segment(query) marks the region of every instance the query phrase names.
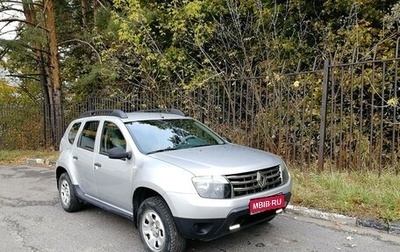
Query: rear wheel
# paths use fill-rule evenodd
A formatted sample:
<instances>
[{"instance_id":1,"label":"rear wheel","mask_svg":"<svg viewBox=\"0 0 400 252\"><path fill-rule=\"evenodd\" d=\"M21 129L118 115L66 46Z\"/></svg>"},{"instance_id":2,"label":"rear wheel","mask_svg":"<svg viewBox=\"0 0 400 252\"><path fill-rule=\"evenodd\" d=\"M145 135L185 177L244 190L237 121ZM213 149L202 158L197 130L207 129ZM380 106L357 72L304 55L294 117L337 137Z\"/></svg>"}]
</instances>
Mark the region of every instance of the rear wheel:
<instances>
[{"instance_id":1,"label":"rear wheel","mask_svg":"<svg viewBox=\"0 0 400 252\"><path fill-rule=\"evenodd\" d=\"M64 210L68 212L72 212L80 210L83 206L83 202L76 196L76 193L70 179L69 175L65 172L60 176L59 181L59 193L61 204Z\"/></svg>"},{"instance_id":2,"label":"rear wheel","mask_svg":"<svg viewBox=\"0 0 400 252\"><path fill-rule=\"evenodd\" d=\"M142 202L138 210L138 227L141 239L147 251L154 252L179 252L184 251L186 244L186 240L181 235L177 229L170 211L165 201L161 197L157 196L155 197L150 197Z\"/></svg>"}]
</instances>

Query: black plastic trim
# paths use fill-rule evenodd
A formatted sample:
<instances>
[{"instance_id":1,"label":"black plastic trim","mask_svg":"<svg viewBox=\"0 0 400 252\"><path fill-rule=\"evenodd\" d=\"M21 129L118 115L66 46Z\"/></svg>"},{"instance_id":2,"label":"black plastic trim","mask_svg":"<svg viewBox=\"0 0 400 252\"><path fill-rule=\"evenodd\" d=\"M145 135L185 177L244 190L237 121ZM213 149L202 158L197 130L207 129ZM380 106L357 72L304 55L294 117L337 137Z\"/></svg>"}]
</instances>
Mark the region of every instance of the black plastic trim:
<instances>
[{"instance_id":1,"label":"black plastic trim","mask_svg":"<svg viewBox=\"0 0 400 252\"><path fill-rule=\"evenodd\" d=\"M81 114L80 117L80 118L87 117L103 115L119 117L120 118L128 118L125 112L121 110L115 109L113 110L93 110L87 111Z\"/></svg>"},{"instance_id":2,"label":"black plastic trim","mask_svg":"<svg viewBox=\"0 0 400 252\"><path fill-rule=\"evenodd\" d=\"M121 118L128 118L128 117L124 111L117 109L107 109L103 110L90 110L83 113L79 116L80 118L96 116L105 115L109 116L113 116ZM180 110L172 108L168 109L152 109L136 111L137 112L142 112L159 113L174 114L182 116L186 115Z\"/></svg>"},{"instance_id":3,"label":"black plastic trim","mask_svg":"<svg viewBox=\"0 0 400 252\"><path fill-rule=\"evenodd\" d=\"M155 109L141 110L137 112L144 112L159 113L176 114L176 115L185 116L185 114L180 110L172 108L168 109Z\"/></svg>"},{"instance_id":4,"label":"black plastic trim","mask_svg":"<svg viewBox=\"0 0 400 252\"><path fill-rule=\"evenodd\" d=\"M86 196L86 194L82 191L78 185L73 185L75 191L77 195L80 199L105 210L121 216L127 218L131 220L133 220L133 215L131 214L127 214L127 213L109 205L102 202L93 198Z\"/></svg>"}]
</instances>

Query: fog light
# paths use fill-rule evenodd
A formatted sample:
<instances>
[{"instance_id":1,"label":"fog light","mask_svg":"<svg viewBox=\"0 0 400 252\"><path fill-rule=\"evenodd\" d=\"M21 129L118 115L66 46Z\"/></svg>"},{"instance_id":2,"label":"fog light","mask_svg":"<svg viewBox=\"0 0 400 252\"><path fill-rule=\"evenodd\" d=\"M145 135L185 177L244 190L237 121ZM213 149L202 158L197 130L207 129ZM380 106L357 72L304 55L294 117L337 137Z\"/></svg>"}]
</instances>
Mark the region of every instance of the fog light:
<instances>
[{"instance_id":1,"label":"fog light","mask_svg":"<svg viewBox=\"0 0 400 252\"><path fill-rule=\"evenodd\" d=\"M231 226L230 225L229 230L233 230L238 229L240 228L240 224L236 224Z\"/></svg>"}]
</instances>

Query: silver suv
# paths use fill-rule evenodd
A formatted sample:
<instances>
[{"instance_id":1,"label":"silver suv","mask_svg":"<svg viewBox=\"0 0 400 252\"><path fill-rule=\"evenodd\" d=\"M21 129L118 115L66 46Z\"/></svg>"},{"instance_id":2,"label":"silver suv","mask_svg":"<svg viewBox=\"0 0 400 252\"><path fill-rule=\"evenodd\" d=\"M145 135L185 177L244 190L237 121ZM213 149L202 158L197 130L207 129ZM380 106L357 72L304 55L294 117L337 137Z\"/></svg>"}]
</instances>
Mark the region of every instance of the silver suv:
<instances>
[{"instance_id":1,"label":"silver suv","mask_svg":"<svg viewBox=\"0 0 400 252\"><path fill-rule=\"evenodd\" d=\"M89 111L70 123L60 143L60 155L57 161L56 178L62 207L69 212L80 210L84 201L131 219L138 229L143 245L147 251L184 251L186 239L211 240L263 221L270 221L288 205L291 195L292 181L284 161L276 155L259 150L232 144L198 121L184 115L181 111L173 109L162 109L127 113L120 110L104 111Z\"/></svg>"}]
</instances>

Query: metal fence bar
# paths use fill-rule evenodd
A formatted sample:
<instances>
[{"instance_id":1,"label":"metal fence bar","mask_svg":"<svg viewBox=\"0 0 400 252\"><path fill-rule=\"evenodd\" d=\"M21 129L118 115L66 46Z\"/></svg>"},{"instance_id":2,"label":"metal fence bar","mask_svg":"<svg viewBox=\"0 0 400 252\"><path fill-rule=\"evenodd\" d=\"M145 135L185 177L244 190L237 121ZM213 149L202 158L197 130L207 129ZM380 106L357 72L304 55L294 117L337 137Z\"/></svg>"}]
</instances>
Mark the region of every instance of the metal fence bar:
<instances>
[{"instance_id":1,"label":"metal fence bar","mask_svg":"<svg viewBox=\"0 0 400 252\"><path fill-rule=\"evenodd\" d=\"M361 70L361 83L360 94L361 98L359 102L360 109L359 116L359 125L358 140L358 150L359 154L357 162L358 162L363 159L363 147L362 149L363 142L364 122L365 121L363 118L364 110L364 106L363 97L365 84L364 81L365 81L364 77L365 69L365 65L362 65ZM362 164L364 165L360 168L364 168L365 164Z\"/></svg>"},{"instance_id":2,"label":"metal fence bar","mask_svg":"<svg viewBox=\"0 0 400 252\"><path fill-rule=\"evenodd\" d=\"M324 152L325 140L326 130L327 104L328 87L329 67L329 61L325 59L324 66L324 77L322 90L322 94L321 115L320 130L319 137L319 141L318 162L318 169L319 171L323 171L324 167L324 156L325 158Z\"/></svg>"},{"instance_id":3,"label":"metal fence bar","mask_svg":"<svg viewBox=\"0 0 400 252\"><path fill-rule=\"evenodd\" d=\"M396 160L395 153L395 149L398 150L400 149L400 142L399 140L396 147L395 143L395 139L396 139L400 138L400 132L396 132L398 133L396 135L395 127L393 127L392 136L392 147L393 145L391 158L392 164L391 162L392 167L396 167L394 165ZM397 89L398 91L398 73L399 63L396 59L395 63L395 69L394 74L395 72L394 83L394 98L397 103L399 101L398 94ZM397 118L397 106L394 106L393 113L393 124L398 126L399 122ZM400 57L399 52L400 37L399 39L398 37L395 50L395 57L398 58ZM399 175L400 171L399 167L395 168L394 168L396 175Z\"/></svg>"},{"instance_id":4,"label":"metal fence bar","mask_svg":"<svg viewBox=\"0 0 400 252\"><path fill-rule=\"evenodd\" d=\"M385 95L385 82L386 66L386 62L383 62L382 71L382 82L381 98L381 102L380 107L381 105L380 114L380 126L379 145L378 150L379 148L379 153L382 153L383 151L383 140L384 136L383 131L384 113L385 99L384 101ZM382 155L379 155L378 160L378 176L380 176L382 172L382 163L383 165Z\"/></svg>"}]
</instances>

